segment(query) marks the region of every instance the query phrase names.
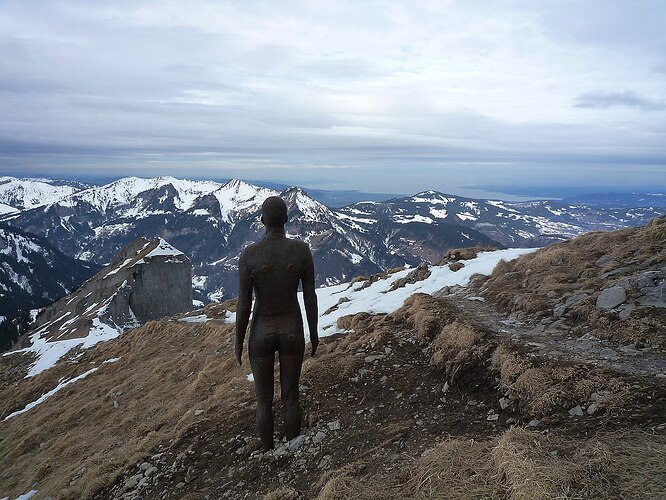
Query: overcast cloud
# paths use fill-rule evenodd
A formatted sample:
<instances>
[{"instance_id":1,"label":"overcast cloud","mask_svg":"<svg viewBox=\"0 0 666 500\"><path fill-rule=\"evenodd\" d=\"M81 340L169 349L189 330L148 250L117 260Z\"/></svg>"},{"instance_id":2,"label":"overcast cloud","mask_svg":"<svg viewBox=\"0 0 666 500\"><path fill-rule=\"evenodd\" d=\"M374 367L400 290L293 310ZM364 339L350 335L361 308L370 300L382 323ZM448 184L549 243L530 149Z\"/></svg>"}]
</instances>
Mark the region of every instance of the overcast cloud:
<instances>
[{"instance_id":1,"label":"overcast cloud","mask_svg":"<svg viewBox=\"0 0 666 500\"><path fill-rule=\"evenodd\" d=\"M666 3L602 0L573 2L495 1L348 2L162 1L0 1L0 172L120 175L167 175L271 180L314 187L407 193L430 188L452 192L464 185L588 185L592 187L648 187L666 191Z\"/></svg>"}]
</instances>

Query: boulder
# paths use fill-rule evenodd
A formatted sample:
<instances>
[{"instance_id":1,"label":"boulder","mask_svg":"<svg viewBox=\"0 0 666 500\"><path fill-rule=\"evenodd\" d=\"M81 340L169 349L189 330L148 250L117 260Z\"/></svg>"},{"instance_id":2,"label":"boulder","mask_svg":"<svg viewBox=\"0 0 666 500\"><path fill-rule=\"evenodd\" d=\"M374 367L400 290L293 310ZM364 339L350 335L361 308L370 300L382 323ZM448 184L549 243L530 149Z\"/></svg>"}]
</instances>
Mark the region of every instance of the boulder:
<instances>
[{"instance_id":1,"label":"boulder","mask_svg":"<svg viewBox=\"0 0 666 500\"><path fill-rule=\"evenodd\" d=\"M602 310L610 310L624 303L627 299L626 293L625 289L620 286L613 286L602 291L597 299L596 304L597 309Z\"/></svg>"}]
</instances>

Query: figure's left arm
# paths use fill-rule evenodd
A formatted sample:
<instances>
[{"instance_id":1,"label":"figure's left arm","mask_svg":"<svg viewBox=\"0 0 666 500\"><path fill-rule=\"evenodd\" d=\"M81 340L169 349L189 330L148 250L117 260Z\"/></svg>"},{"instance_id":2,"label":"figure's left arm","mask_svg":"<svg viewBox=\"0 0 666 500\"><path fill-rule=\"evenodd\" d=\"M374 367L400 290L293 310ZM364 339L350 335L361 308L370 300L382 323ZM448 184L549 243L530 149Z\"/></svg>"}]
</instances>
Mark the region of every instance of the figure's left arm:
<instances>
[{"instance_id":1,"label":"figure's left arm","mask_svg":"<svg viewBox=\"0 0 666 500\"><path fill-rule=\"evenodd\" d=\"M302 280L303 296L306 315L309 330L311 346L311 355L314 356L319 343L317 324L318 326L318 309L317 298L315 290L315 277L314 266L312 256L309 248L306 248L306 262L305 271Z\"/></svg>"},{"instance_id":2,"label":"figure's left arm","mask_svg":"<svg viewBox=\"0 0 666 500\"><path fill-rule=\"evenodd\" d=\"M239 260L239 292L236 310L236 331L235 354L239 365L243 363L241 360L245 336L250 317L252 300L252 283L251 274L247 266L245 254L242 254Z\"/></svg>"}]
</instances>

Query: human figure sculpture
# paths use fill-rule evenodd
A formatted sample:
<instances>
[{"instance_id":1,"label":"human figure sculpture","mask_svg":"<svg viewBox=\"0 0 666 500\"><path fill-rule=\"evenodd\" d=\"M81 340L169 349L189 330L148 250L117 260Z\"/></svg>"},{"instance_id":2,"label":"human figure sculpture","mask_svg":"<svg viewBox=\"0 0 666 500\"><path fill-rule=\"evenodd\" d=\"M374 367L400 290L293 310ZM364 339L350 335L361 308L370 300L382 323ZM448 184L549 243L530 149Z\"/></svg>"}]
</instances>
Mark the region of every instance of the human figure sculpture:
<instances>
[{"instance_id":1,"label":"human figure sculpture","mask_svg":"<svg viewBox=\"0 0 666 500\"><path fill-rule=\"evenodd\" d=\"M238 363L242 363L241 359L245 335L251 313L252 295L254 289L255 301L248 345L249 357L254 379L257 404L256 415L257 428L263 450L273 449L273 417L272 404L274 392L274 352L279 354L281 397L283 401L286 437L289 441L301 433L302 415L299 403L299 381L305 346L303 323L300 307L297 298L298 287L301 283L311 345L311 356L315 354L318 344L317 322L318 316L312 255L306 242L286 238L284 227L287 220L287 206L281 198L272 195L263 202L261 220L267 231L264 239L247 247L241 255L239 262L239 293L237 305L236 336L235 352Z\"/></svg>"}]
</instances>

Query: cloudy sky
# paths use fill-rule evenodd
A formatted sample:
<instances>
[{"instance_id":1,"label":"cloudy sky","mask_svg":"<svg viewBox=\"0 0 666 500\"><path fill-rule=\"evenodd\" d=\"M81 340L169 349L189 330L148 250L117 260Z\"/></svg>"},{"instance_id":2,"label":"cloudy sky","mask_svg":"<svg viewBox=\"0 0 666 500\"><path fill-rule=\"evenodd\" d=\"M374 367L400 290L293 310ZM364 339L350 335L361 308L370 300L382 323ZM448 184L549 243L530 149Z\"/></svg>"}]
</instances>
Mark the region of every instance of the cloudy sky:
<instances>
[{"instance_id":1,"label":"cloudy sky","mask_svg":"<svg viewBox=\"0 0 666 500\"><path fill-rule=\"evenodd\" d=\"M62 1L0 0L0 173L120 176L125 174L268 180L319 188L408 193L431 188L449 192L548 185L589 187L591 191L614 189L666 189L666 1L565 1L302 1Z\"/></svg>"}]
</instances>

